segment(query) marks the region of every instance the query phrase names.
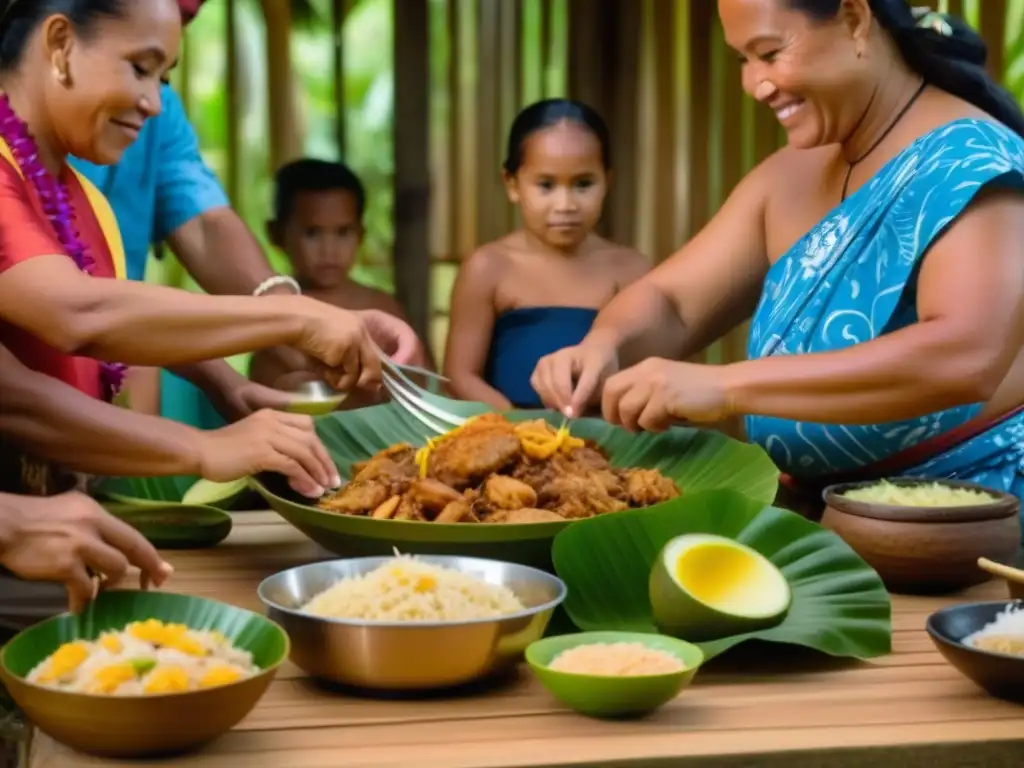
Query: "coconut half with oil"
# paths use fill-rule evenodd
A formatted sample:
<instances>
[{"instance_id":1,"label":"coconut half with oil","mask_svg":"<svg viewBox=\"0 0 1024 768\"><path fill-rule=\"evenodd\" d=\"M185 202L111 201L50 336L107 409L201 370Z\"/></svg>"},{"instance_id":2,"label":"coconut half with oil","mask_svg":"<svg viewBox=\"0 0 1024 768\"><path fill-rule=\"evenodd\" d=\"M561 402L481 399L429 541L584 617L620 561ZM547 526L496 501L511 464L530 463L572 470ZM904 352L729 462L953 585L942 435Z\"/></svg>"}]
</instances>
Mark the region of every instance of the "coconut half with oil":
<instances>
[{"instance_id":1,"label":"coconut half with oil","mask_svg":"<svg viewBox=\"0 0 1024 768\"><path fill-rule=\"evenodd\" d=\"M673 539L663 547L651 571L649 593L655 621L662 632L692 642L701 642L768 628L783 620L791 604L791 591L787 580L775 565L755 550L728 538L707 534L688 534Z\"/></svg>"}]
</instances>

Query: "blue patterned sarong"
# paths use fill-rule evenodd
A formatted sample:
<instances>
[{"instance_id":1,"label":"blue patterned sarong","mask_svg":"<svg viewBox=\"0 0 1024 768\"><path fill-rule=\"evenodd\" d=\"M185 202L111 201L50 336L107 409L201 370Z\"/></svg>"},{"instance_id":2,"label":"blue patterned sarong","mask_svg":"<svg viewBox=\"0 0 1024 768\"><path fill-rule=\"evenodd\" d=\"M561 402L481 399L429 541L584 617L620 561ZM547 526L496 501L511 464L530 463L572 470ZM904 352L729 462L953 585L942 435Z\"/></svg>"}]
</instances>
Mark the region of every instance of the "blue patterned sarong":
<instances>
[{"instance_id":1,"label":"blue patterned sarong","mask_svg":"<svg viewBox=\"0 0 1024 768\"><path fill-rule=\"evenodd\" d=\"M832 211L771 267L751 326L748 355L752 359L776 355L819 353L847 348L917 322L915 302L917 269L929 248L963 212L982 188L993 186L1024 189L1024 139L997 123L963 118L926 134L886 164L870 181ZM837 476L868 467L917 444L961 427L979 414L982 404L971 404L899 422L869 425L833 425L751 416L745 420L749 439L765 448L780 468L797 480ZM1024 413L1017 413L901 474L967 480L1024 497Z\"/></svg>"}]
</instances>

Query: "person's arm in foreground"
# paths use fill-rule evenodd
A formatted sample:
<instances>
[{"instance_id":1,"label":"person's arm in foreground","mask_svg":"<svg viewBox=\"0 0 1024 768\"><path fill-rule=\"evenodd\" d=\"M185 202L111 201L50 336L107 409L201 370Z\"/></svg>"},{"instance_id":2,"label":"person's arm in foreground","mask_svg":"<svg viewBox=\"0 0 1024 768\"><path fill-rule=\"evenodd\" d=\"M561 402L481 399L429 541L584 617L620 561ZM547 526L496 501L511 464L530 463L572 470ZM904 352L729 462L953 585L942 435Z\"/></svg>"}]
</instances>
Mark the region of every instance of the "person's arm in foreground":
<instances>
[{"instance_id":1,"label":"person's arm in foreground","mask_svg":"<svg viewBox=\"0 0 1024 768\"><path fill-rule=\"evenodd\" d=\"M14 264L0 275L0 305L4 319L66 353L145 366L169 366L228 356L281 344L296 345L326 364L335 385L343 389L379 382L380 360L366 334L374 331L353 314L300 296L246 297L216 297L128 281L94 278L80 272L66 256L39 256Z\"/></svg>"},{"instance_id":2,"label":"person's arm in foreground","mask_svg":"<svg viewBox=\"0 0 1024 768\"><path fill-rule=\"evenodd\" d=\"M157 180L154 239L166 242L189 273L206 292L215 295L249 295L275 273L251 231L230 206L227 196L213 172L202 159L197 136L176 93L169 86L162 89L161 138L157 157ZM287 400L278 393L254 385L222 359L216 359L168 367L171 371L203 390L223 417L232 421L265 407L282 408ZM267 295L287 295L294 292L286 284L269 289Z\"/></svg>"},{"instance_id":3,"label":"person's arm in foreground","mask_svg":"<svg viewBox=\"0 0 1024 768\"><path fill-rule=\"evenodd\" d=\"M161 558L156 549L136 530L106 512L95 502L81 493L74 492L46 498L0 494L0 562L15 575L26 580L63 583L68 591L70 611L79 613L95 596L99 587L113 587L123 580L130 565L140 569L140 587L161 586L173 573L173 568ZM95 581L90 572L101 577L101 584Z\"/></svg>"},{"instance_id":4,"label":"person's arm in foreground","mask_svg":"<svg viewBox=\"0 0 1024 768\"><path fill-rule=\"evenodd\" d=\"M0 433L33 454L76 471L100 475L131 476L197 475L216 481L228 481L269 470L285 474L296 491L314 497L322 495L324 488L340 485L336 469L316 435L311 418L263 410L234 425L216 430L200 430L166 419L139 413L98 401L55 379L29 369L0 345Z\"/></svg>"},{"instance_id":5,"label":"person's arm in foreground","mask_svg":"<svg viewBox=\"0 0 1024 768\"><path fill-rule=\"evenodd\" d=\"M485 381L483 375L495 321L495 292L500 278L494 254L480 249L462 262L452 291L449 328L444 365L444 375L450 379L449 389L453 395L461 399L485 403L499 410L509 410L513 405L504 395Z\"/></svg>"},{"instance_id":6,"label":"person's arm in foreground","mask_svg":"<svg viewBox=\"0 0 1024 768\"><path fill-rule=\"evenodd\" d=\"M678 360L692 356L747 318L753 312L769 265L764 235L764 216L767 186L776 154L742 180L710 223L680 250L622 291L600 312L590 333L579 346L570 347L541 359L530 381L546 406L578 416L599 399L604 382L617 371L652 356Z\"/></svg>"},{"instance_id":7,"label":"person's arm in foreground","mask_svg":"<svg viewBox=\"0 0 1024 768\"><path fill-rule=\"evenodd\" d=\"M1021 257L1021 244L1024 240L1024 196L1018 191L982 192L979 200L933 245L924 259L919 273L917 301L918 322L865 343L830 353L772 357L731 364L724 373L729 411L813 422L876 423L912 418L959 405L988 401L1002 382L1024 344L1024 261Z\"/></svg>"},{"instance_id":8,"label":"person's arm in foreground","mask_svg":"<svg viewBox=\"0 0 1024 768\"><path fill-rule=\"evenodd\" d=\"M680 420L707 421L741 413L819 423L872 424L913 418L955 406L988 401L1002 383L1024 344L1024 266L1019 247L1024 238L1024 199L1018 191L988 191L930 248L921 265L917 286L917 323L835 352L768 357L721 366L697 365L652 358L607 380L601 405L604 418L632 429L661 430Z\"/></svg>"}]
</instances>

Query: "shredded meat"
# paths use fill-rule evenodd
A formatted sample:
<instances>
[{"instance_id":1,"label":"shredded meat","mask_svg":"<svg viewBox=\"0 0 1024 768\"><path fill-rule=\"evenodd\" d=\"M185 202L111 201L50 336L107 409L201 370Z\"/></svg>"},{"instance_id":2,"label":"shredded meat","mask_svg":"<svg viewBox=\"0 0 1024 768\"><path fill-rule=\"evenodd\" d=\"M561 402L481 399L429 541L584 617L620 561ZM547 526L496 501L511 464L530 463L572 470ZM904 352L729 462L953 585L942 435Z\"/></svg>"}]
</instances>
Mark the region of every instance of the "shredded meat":
<instances>
[{"instance_id":1,"label":"shredded meat","mask_svg":"<svg viewBox=\"0 0 1024 768\"><path fill-rule=\"evenodd\" d=\"M381 520L414 520L443 523L497 523L506 524L567 521L657 504L681 495L674 482L653 468L614 468L599 445L574 438L542 421L514 423L495 413L471 419L466 425L434 442L423 463L422 477L416 450L407 444L394 445L353 466L353 478L344 488L321 500L317 506L326 511L352 515L368 515Z\"/></svg>"}]
</instances>

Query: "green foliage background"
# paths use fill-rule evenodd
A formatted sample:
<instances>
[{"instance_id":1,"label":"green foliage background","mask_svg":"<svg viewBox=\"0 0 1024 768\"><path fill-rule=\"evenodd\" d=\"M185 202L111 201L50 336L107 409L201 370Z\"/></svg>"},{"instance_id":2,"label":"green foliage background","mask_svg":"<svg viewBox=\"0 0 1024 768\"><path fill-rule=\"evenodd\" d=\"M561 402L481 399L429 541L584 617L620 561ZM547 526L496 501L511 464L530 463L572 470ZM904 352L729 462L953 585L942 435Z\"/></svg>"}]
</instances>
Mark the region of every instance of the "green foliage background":
<instances>
[{"instance_id":1,"label":"green foliage background","mask_svg":"<svg viewBox=\"0 0 1024 768\"><path fill-rule=\"evenodd\" d=\"M394 91L392 55L393 25L393 0L356 0L342 28L345 63L344 94L347 146L340 152L335 145L330 0L293 0L297 15L306 17L292 32L292 50L300 122L304 127L306 154L327 158L343 157L362 177L368 190L367 237L356 271L356 278L389 291L393 286L391 261L393 198L391 186L394 167L391 129ZM240 197L234 205L266 247L264 224L270 210L271 176L268 147L266 48L264 22L257 0L239 2L238 67L241 79L242 140ZM187 51L180 68L188 71L189 95L186 105L199 136L204 156L221 178L226 178L226 3L208 3L187 34ZM540 0L517 0L523 7L523 80L526 100L564 92L566 78L564 49L555 53L549 71L539 71ZM1006 84L1024 104L1024 0L1010 0L1006 31ZM449 48L443 0L430 0L431 82L444 83ZM171 256L160 262L151 259L148 280L196 289ZM436 270L433 303L438 310L446 308L453 268ZM564 48L567 1L556 0L552 38ZM431 93L432 120L441 130L449 106L446 92ZM460 34L472 34L476 0L458 0L466 14ZM977 25L982 0L966 0L967 19ZM268 250L278 270L290 271L282 256Z\"/></svg>"}]
</instances>

